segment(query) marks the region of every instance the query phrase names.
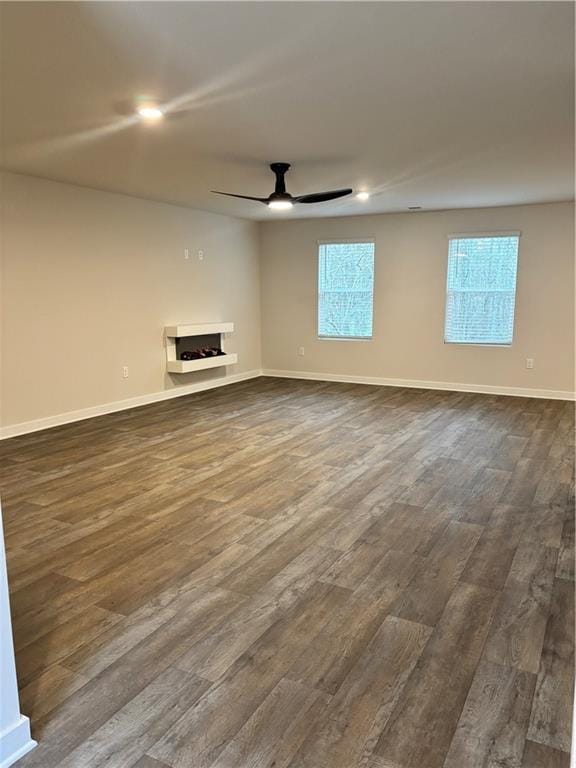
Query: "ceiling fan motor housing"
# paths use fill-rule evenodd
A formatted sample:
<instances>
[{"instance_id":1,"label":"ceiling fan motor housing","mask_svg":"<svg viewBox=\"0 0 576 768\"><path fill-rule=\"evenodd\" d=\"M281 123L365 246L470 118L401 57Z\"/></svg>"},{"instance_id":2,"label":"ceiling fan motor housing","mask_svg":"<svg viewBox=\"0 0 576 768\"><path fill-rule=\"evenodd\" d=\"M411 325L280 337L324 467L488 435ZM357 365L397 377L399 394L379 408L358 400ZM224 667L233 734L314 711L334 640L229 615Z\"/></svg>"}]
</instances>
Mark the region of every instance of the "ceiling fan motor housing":
<instances>
[{"instance_id":1,"label":"ceiling fan motor housing","mask_svg":"<svg viewBox=\"0 0 576 768\"><path fill-rule=\"evenodd\" d=\"M290 200L292 197L286 190L284 178L285 173L289 170L291 164L278 162L270 164L270 168L276 177L275 189L274 193L270 195L270 199L283 199Z\"/></svg>"}]
</instances>

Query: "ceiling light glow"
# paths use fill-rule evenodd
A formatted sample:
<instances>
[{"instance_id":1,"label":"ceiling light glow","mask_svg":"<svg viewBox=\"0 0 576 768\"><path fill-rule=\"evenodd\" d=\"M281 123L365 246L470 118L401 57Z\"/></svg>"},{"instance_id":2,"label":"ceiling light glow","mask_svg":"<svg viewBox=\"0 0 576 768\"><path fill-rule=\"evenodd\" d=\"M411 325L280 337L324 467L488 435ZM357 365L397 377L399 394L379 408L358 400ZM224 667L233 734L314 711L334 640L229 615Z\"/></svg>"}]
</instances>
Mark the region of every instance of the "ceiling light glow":
<instances>
[{"instance_id":1,"label":"ceiling light glow","mask_svg":"<svg viewBox=\"0 0 576 768\"><path fill-rule=\"evenodd\" d=\"M365 191L361 191L356 194L356 198L362 201L367 201L370 197L370 193Z\"/></svg>"},{"instance_id":2,"label":"ceiling light glow","mask_svg":"<svg viewBox=\"0 0 576 768\"><path fill-rule=\"evenodd\" d=\"M155 121L161 119L164 115L163 111L158 107L150 105L146 106L138 107L137 112L142 119L150 121Z\"/></svg>"},{"instance_id":3,"label":"ceiling light glow","mask_svg":"<svg viewBox=\"0 0 576 768\"><path fill-rule=\"evenodd\" d=\"M274 210L288 210L293 207L293 203L288 200L273 200L268 203L268 207Z\"/></svg>"}]
</instances>

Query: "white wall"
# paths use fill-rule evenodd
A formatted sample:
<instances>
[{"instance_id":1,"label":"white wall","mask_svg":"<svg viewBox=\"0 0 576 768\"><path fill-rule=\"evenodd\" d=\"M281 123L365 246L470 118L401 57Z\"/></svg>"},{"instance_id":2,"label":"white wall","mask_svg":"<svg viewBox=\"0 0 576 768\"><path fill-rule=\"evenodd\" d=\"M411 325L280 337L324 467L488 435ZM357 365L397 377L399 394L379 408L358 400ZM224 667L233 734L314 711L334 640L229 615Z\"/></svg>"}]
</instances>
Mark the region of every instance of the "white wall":
<instances>
[{"instance_id":1,"label":"white wall","mask_svg":"<svg viewBox=\"0 0 576 768\"><path fill-rule=\"evenodd\" d=\"M7 768L23 755L35 746L36 742L30 738L30 726L28 718L20 714L9 603L9 596L7 580L5 551L3 535L2 514L0 508L0 768Z\"/></svg>"},{"instance_id":2,"label":"white wall","mask_svg":"<svg viewBox=\"0 0 576 768\"><path fill-rule=\"evenodd\" d=\"M225 368L185 375L166 375L163 326L180 322L234 321L236 332L227 339L227 351L239 353L239 364L227 369L229 374L240 374L261 368L258 243L257 223L13 174L2 174L2 359L1 422L4 427L139 397L222 377ZM122 366L129 365L129 379L122 379ZM204 261L198 261L197 250L204 251ZM190 260L184 260L184 248L190 250Z\"/></svg>"},{"instance_id":3,"label":"white wall","mask_svg":"<svg viewBox=\"0 0 576 768\"><path fill-rule=\"evenodd\" d=\"M574 391L574 206L570 203L481 209L267 222L261 225L261 267L263 362L264 369L356 378L395 379L413 382L460 384L479 389L522 390L560 396ZM443 333L448 233L521 230L514 339L510 348L452 345L443 343ZM375 277L374 336L372 341L335 341L316 338L317 243L319 239L376 238ZM527 357L535 358L534 370L526 370ZM306 348L304 358L297 355L299 346Z\"/></svg>"}]
</instances>

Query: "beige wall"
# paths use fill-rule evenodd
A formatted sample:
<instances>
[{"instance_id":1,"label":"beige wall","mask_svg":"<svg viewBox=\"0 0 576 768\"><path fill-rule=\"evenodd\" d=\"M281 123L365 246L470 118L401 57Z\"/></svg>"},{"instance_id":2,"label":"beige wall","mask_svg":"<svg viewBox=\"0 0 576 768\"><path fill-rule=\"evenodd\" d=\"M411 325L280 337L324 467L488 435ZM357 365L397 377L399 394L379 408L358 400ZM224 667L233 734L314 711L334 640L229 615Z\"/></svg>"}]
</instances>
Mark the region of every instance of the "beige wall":
<instances>
[{"instance_id":1,"label":"beige wall","mask_svg":"<svg viewBox=\"0 0 576 768\"><path fill-rule=\"evenodd\" d=\"M574 208L568 203L490 209L255 223L109 193L10 174L2 174L2 273L1 424L6 427L118 402L260 369L374 378L567 392L574 391ZM444 345L443 331L447 233L499 230L521 230L515 333L512 348ZM327 341L316 337L317 240L374 236L376 240L374 340L370 341ZM228 350L239 354L238 366L179 376L166 374L163 327L169 323L234 320L237 329L228 342ZM526 357L535 357L535 369L526 370ZM129 365L129 379L122 378L122 366ZM304 358L297 355L299 346L306 348ZM204 261L198 260L197 250L204 250Z\"/></svg>"},{"instance_id":2,"label":"beige wall","mask_svg":"<svg viewBox=\"0 0 576 768\"><path fill-rule=\"evenodd\" d=\"M261 225L261 251L263 364L265 369L483 386L574 392L574 207L570 202L516 207L275 222ZM448 233L521 230L514 339L511 348L451 345L443 343L444 307ZM316 330L317 240L374 236L376 242L374 336L372 341L344 341L318 340ZM534 370L526 370L526 357L536 358ZM304 358L297 355L299 346L306 348Z\"/></svg>"},{"instance_id":3,"label":"beige wall","mask_svg":"<svg viewBox=\"0 0 576 768\"><path fill-rule=\"evenodd\" d=\"M172 377L166 374L163 326L177 322L234 321L237 330L229 339L227 350L239 354L239 364L228 369L229 375L261 368L258 251L257 224L198 211L11 174L4 174L2 194L2 360L1 419L4 426L110 403L222 376L225 368ZM122 366L129 365L129 378L122 379ZM204 250L204 261L198 261L197 250ZM190 249L190 260L184 260L184 248Z\"/></svg>"}]
</instances>

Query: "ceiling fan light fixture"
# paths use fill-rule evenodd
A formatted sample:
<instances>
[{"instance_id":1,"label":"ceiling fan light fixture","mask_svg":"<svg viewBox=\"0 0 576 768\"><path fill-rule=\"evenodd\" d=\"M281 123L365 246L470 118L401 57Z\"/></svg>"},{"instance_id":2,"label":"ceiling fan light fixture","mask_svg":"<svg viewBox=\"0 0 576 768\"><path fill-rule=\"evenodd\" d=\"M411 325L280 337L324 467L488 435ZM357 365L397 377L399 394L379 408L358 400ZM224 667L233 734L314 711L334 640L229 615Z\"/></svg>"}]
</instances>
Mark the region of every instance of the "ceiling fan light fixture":
<instances>
[{"instance_id":1,"label":"ceiling fan light fixture","mask_svg":"<svg viewBox=\"0 0 576 768\"><path fill-rule=\"evenodd\" d=\"M288 200L272 200L268 202L268 207L274 210L288 210L293 208L293 203Z\"/></svg>"},{"instance_id":2,"label":"ceiling fan light fixture","mask_svg":"<svg viewBox=\"0 0 576 768\"><path fill-rule=\"evenodd\" d=\"M370 193L366 191L361 191L356 194L356 198L361 201L365 201L369 199L370 197Z\"/></svg>"},{"instance_id":3,"label":"ceiling fan light fixture","mask_svg":"<svg viewBox=\"0 0 576 768\"><path fill-rule=\"evenodd\" d=\"M290 168L290 163L270 163L270 169L276 177L274 192L267 197L257 197L212 190L214 194L254 201L266 205L273 210L286 211L292 208L296 204L310 204L328 202L352 194L353 190L350 188L334 190L297 196L293 196L287 192L285 182L285 175Z\"/></svg>"}]
</instances>

